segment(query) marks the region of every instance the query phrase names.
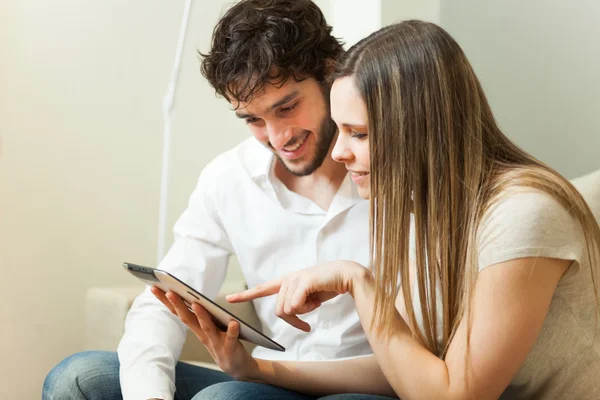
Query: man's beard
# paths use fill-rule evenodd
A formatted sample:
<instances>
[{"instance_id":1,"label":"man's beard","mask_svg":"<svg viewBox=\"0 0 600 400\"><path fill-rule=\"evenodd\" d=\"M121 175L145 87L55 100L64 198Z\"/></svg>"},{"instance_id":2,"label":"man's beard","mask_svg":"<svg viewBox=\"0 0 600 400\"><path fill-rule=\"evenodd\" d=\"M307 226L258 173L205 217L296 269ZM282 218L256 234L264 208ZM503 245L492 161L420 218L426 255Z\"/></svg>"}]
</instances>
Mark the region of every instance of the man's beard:
<instances>
[{"instance_id":1,"label":"man's beard","mask_svg":"<svg viewBox=\"0 0 600 400\"><path fill-rule=\"evenodd\" d=\"M327 156L333 139L337 130L337 128L333 120L328 116L326 116L320 126L319 131L315 133L316 141L316 150L312 159L302 170L293 169L274 150L275 155L286 170L288 172L295 176L301 177L309 175L316 171L322 164ZM272 146L268 146L273 150Z\"/></svg>"}]
</instances>

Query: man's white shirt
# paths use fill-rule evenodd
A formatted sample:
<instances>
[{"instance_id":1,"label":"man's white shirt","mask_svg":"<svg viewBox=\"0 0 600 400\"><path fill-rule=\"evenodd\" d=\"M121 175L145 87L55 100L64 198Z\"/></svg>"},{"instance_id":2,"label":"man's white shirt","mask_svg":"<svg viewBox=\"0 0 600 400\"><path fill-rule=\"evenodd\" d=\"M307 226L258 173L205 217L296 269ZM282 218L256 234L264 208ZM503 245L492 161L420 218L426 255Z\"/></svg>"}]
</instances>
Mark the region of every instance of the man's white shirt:
<instances>
[{"instance_id":1,"label":"man's white shirt","mask_svg":"<svg viewBox=\"0 0 600 400\"><path fill-rule=\"evenodd\" d=\"M368 201L362 200L347 174L327 211L308 199L291 191L274 176L274 155L254 139L250 138L214 159L202 172L186 209L174 226L174 243L158 267L171 273L208 297L214 299L224 281L230 254L236 255L249 288L291 272L335 260L353 260L365 266L369 265ZM186 337L187 327L150 293L148 287L135 301L126 319L125 332L118 349L121 388L125 400L157 398L172 399L175 388L175 367ZM320 308L302 317L313 329L308 334L289 325L275 315L276 295L253 301L264 333L287 348L284 353L258 347L252 351L255 358L306 361L331 360L372 354L371 350L362 328L351 297L345 294L325 303Z\"/></svg>"}]
</instances>

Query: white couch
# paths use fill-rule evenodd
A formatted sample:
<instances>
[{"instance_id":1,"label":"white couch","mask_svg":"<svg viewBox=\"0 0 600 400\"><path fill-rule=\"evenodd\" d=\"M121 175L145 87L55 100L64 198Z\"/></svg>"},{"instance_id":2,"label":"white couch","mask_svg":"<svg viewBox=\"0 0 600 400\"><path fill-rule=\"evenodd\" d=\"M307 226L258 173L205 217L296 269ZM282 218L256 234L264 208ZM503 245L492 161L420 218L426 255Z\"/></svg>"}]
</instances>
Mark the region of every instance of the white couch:
<instances>
[{"instance_id":1,"label":"white couch","mask_svg":"<svg viewBox=\"0 0 600 400\"><path fill-rule=\"evenodd\" d=\"M86 300L85 346L87 350L115 350L123 333L125 317L134 299L143 289L143 284L137 286L121 287L91 288L87 293ZM600 170L573 180L573 184L577 187L592 209L596 219L600 221ZM232 305L226 302L224 298L225 294L237 292L245 289L245 283L241 281L237 282L230 281L224 285L216 300L219 304L224 305L254 327L260 328L260 323L257 318L253 308L249 303L245 304ZM181 355L180 359L192 362L196 364L201 363L214 366L213 360L200 342L190 332Z\"/></svg>"}]
</instances>

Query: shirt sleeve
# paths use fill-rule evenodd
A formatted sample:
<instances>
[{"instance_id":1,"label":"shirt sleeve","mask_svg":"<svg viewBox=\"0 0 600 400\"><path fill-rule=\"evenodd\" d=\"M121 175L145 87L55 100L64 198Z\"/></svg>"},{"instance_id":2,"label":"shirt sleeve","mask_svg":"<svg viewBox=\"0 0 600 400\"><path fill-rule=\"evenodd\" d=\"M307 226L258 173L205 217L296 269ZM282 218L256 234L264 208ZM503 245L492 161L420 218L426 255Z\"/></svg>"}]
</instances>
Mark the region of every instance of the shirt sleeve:
<instances>
[{"instance_id":1,"label":"shirt sleeve","mask_svg":"<svg viewBox=\"0 0 600 400\"><path fill-rule=\"evenodd\" d=\"M150 291L148 287L134 302L125 320L125 331L118 348L121 388L124 400L159 398L167 400L172 400L175 392L175 367L180 355L187 333L187 327L162 304ZM219 217L217 207L218 202L217 185L220 178L213 169L207 167L202 173L186 209L174 226L174 243L158 267L171 273L213 300L225 278L229 257L233 251L231 244Z\"/></svg>"},{"instance_id":2,"label":"shirt sleeve","mask_svg":"<svg viewBox=\"0 0 600 400\"><path fill-rule=\"evenodd\" d=\"M493 205L483 217L479 228L479 270L495 264L519 258L530 257L543 257L570 260L574 261L569 270L568 275L575 274L579 269L586 250L584 233L580 224L575 218L571 216L567 209L550 195L534 189L521 188L513 193L508 194Z\"/></svg>"}]
</instances>

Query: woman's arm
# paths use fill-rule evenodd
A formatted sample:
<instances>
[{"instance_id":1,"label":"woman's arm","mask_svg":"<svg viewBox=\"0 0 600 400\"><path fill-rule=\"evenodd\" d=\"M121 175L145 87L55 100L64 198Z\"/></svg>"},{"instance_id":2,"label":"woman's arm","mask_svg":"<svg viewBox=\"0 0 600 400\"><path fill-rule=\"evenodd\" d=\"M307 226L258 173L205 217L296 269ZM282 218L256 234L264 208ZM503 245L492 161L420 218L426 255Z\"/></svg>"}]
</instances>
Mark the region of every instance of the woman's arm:
<instances>
[{"instance_id":1,"label":"woman's arm","mask_svg":"<svg viewBox=\"0 0 600 400\"><path fill-rule=\"evenodd\" d=\"M382 373L374 356L369 356L336 361L312 362L284 361L274 361L255 359L249 354L238 339L240 325L234 322L230 323L226 332L219 331L206 311L197 304L192 305L193 313L189 310L180 297L173 293L166 294L156 287L151 290L157 298L185 323L205 346L217 364L222 370L238 380L266 383L313 395L325 395L339 393L370 393L391 396L396 396Z\"/></svg>"},{"instance_id":2,"label":"woman's arm","mask_svg":"<svg viewBox=\"0 0 600 400\"><path fill-rule=\"evenodd\" d=\"M383 374L374 356L369 356L344 360L323 362L305 362L257 360L258 369L252 370L246 380L266 383L317 396L339 393L366 393L392 397L397 396Z\"/></svg>"},{"instance_id":3,"label":"woman's arm","mask_svg":"<svg viewBox=\"0 0 600 400\"><path fill-rule=\"evenodd\" d=\"M375 294L375 288L372 276L363 269L356 269L351 289L361 321L382 370L397 394L404 400L419 398L452 399L497 399L508 385L531 350L543 325L556 285L570 264L567 260L540 258L523 258L490 266L479 273L474 294L470 350L471 372L469 376L470 389L466 383L466 321L462 321L445 360L439 359L412 337L409 327L399 314L396 315L394 333L387 338L371 327Z\"/></svg>"},{"instance_id":4,"label":"woman's arm","mask_svg":"<svg viewBox=\"0 0 600 400\"><path fill-rule=\"evenodd\" d=\"M282 298L277 307L277 314L294 326L304 330L306 323L298 319L308 304L310 309L321 304L314 300L315 294L326 292L339 294L348 292L353 296L360 319L381 369L397 395L404 400L419 399L496 399L501 395L532 349L545 320L551 300L558 282L571 263L567 260L543 258L521 258L487 267L478 274L473 301L469 356L471 368L467 376L466 350L467 322L462 320L445 359L441 360L414 339L408 326L399 313L395 315L393 333L385 338L372 324L375 293L375 284L369 271L354 262L338 261L292 273L282 279L272 281L227 298L233 302L245 301L278 293ZM357 388L365 392L372 389L365 386ZM286 385L290 383L287 379L276 384Z\"/></svg>"}]
</instances>

